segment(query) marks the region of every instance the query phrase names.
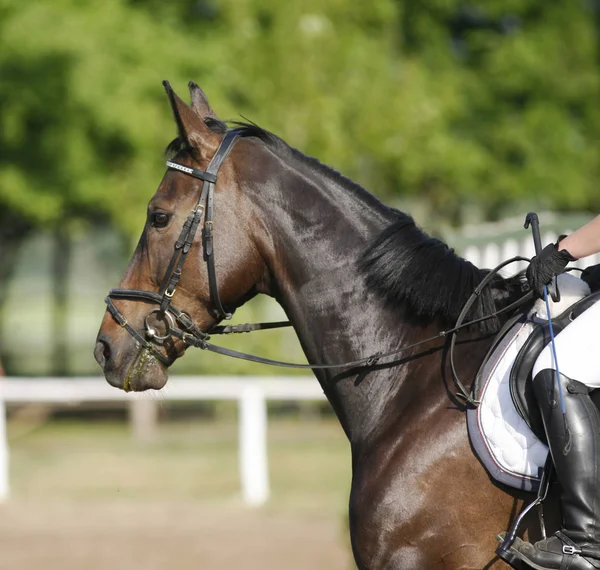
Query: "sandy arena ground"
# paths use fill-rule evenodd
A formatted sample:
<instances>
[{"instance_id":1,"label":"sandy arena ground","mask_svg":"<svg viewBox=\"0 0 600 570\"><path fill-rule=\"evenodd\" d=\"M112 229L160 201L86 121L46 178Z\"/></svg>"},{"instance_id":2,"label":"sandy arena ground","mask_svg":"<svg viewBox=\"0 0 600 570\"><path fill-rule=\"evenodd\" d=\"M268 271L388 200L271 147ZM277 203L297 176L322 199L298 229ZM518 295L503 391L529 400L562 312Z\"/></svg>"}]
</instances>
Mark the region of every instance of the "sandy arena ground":
<instances>
[{"instance_id":1,"label":"sandy arena ground","mask_svg":"<svg viewBox=\"0 0 600 570\"><path fill-rule=\"evenodd\" d=\"M196 504L158 503L141 504L137 503L30 503L14 501L0 507L0 570L214 570L242 568L246 570L284 569L289 570L349 570L353 568L343 521L311 516L302 517L230 507L215 509Z\"/></svg>"}]
</instances>

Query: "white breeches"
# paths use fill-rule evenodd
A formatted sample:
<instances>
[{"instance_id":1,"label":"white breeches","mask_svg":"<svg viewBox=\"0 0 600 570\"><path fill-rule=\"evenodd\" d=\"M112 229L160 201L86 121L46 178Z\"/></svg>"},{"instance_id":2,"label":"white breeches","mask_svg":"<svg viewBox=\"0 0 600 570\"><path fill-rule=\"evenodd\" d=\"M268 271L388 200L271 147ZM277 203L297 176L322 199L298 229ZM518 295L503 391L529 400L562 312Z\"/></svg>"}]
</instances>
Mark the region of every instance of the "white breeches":
<instances>
[{"instance_id":1,"label":"white breeches","mask_svg":"<svg viewBox=\"0 0 600 570\"><path fill-rule=\"evenodd\" d=\"M572 379L580 382L591 388L600 388L600 301L598 301L573 321L555 337L558 366L560 373ZM533 368L533 378L542 370L548 368L555 369L553 353L551 345L547 345L540 354Z\"/></svg>"}]
</instances>

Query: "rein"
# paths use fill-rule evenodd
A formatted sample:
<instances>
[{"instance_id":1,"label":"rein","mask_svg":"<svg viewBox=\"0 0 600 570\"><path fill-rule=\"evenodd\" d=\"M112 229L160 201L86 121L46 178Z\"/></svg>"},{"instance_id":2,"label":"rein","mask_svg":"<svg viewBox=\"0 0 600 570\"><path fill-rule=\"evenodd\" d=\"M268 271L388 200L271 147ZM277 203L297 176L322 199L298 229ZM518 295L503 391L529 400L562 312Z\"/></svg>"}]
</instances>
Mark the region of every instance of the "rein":
<instances>
[{"instance_id":1,"label":"rein","mask_svg":"<svg viewBox=\"0 0 600 570\"><path fill-rule=\"evenodd\" d=\"M456 333L460 330L496 317L517 308L533 298L533 292L529 292L521 298L509 305L491 314L467 322L457 321L457 325L452 328L441 331L435 335L414 343L386 353L379 353L353 361L330 364L304 364L275 360L245 353L207 342L207 338L198 338L176 329L170 331L173 335L182 340L185 344L227 356L257 363L282 367L302 369L323 369L346 368L360 366L372 367L376 364L382 367L381 360L399 355L411 349L436 340L452 335L451 348L451 358L453 377L459 391L457 395L471 404L476 405L480 403L471 398L467 390L459 379L454 367L452 354L455 346ZM506 265L515 261L530 260L520 257L515 257L503 263L487 274L493 276L500 269ZM470 307L483 288L478 287L467 302ZM287 323L266 323L267 325L286 326L291 326ZM258 325L240 325L240 327L254 327ZM463 308L462 319L468 313ZM393 361L386 364L393 366ZM228 334L226 331L221 334Z\"/></svg>"},{"instance_id":2,"label":"rein","mask_svg":"<svg viewBox=\"0 0 600 570\"><path fill-rule=\"evenodd\" d=\"M466 303L454 327L425 339L386 353L379 353L353 361L331 364L302 364L275 360L245 353L208 343L211 334L231 334L291 326L289 321L218 326L207 332L202 331L194 322L189 314L173 305L172 298L182 274L183 267L203 217L204 221L202 232L204 257L207 267L210 297L216 314L220 319L230 319L232 315L225 311L219 295L215 268L213 240L213 209L214 191L218 172L239 137L239 129L227 131L205 172L170 160L166 162L167 167L203 181L201 195L185 222L174 246L174 251L158 293L144 290L132 289L111 289L105 299L107 308L114 320L136 340L142 350L146 351L168 367L172 362L158 348L167 338L176 337L187 345L235 358L268 365L290 368L319 370L356 367L395 366L394 361L381 364L381 360L397 356L409 350L439 339L450 337L450 360L453 379L458 391L456 395L475 407L479 402L473 399L458 377L454 364L454 352L456 341L456 332L515 309L533 298L533 292L528 293L513 303L491 314L465 323L464 319L472 305L499 270L512 262L529 260L519 256L509 259L490 271L474 291ZM144 329L140 332L132 326L114 304L113 299L148 302L157 305L144 319ZM160 335L150 319L155 313L157 320L164 322L166 330L164 335Z\"/></svg>"}]
</instances>

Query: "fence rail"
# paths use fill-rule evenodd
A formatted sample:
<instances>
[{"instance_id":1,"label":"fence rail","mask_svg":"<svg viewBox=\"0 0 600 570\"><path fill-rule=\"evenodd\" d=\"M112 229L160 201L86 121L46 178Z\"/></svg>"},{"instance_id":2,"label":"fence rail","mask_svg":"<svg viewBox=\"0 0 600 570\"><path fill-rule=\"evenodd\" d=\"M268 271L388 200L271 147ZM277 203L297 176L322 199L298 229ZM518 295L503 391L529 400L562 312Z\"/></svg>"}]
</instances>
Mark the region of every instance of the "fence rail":
<instances>
[{"instance_id":1,"label":"fence rail","mask_svg":"<svg viewBox=\"0 0 600 570\"><path fill-rule=\"evenodd\" d=\"M533 240L530 235L519 239L513 238L492 241L482 244L465 245L461 251L461 255L478 267L491 269L508 259L517 256L529 258L535 255ZM570 265L582 269L590 265L600 263L600 253L578 260ZM527 267L527 262L516 262L503 270L504 275L512 275ZM558 233L546 232L541 236L543 245L554 242L558 239ZM567 229L564 233L571 233Z\"/></svg>"},{"instance_id":2,"label":"fence rail","mask_svg":"<svg viewBox=\"0 0 600 570\"><path fill-rule=\"evenodd\" d=\"M234 400L238 402L238 447L241 490L244 502L249 505L261 505L269 499L269 487L267 441L267 400L294 401L317 401L325 399L320 386L313 377L271 377L267 378L249 377L204 376L200 377L174 377L162 392L159 400L155 392L126 393L109 386L103 378L0 378L0 501L9 497L9 448L6 429L6 404L46 403L51 404L73 404L89 402L127 402L132 408L132 416L140 418L148 417L145 411L163 401ZM142 426L136 429L143 430L147 425L142 418Z\"/></svg>"}]
</instances>

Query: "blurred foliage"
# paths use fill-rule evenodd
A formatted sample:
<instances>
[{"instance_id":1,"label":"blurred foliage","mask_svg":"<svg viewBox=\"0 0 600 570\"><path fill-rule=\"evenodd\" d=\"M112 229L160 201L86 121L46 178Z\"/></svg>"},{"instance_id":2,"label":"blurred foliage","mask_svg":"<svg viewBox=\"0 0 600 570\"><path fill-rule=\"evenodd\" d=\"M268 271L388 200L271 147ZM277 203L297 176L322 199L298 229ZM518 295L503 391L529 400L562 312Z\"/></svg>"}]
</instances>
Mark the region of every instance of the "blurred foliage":
<instances>
[{"instance_id":1,"label":"blurred foliage","mask_svg":"<svg viewBox=\"0 0 600 570\"><path fill-rule=\"evenodd\" d=\"M34 1L0 0L0 205L16 219L40 226L74 219L111 220L119 230L137 235L144 218L144 205L156 187L164 167L159 154L175 132L160 82L168 78L181 93L190 79L201 84L222 119L245 116L280 135L291 144L335 166L386 200L413 195L426 202L431 211L458 221L464 200L478 204L490 216L496 216L509 205L531 198L544 207L600 210L597 190L600 124L599 3L588 0L558 0L549 4L535 0L489 0L486 4L453 0L374 0L364 3L342 0L280 2L276 0L184 0L168 3L157 0L107 0L99 4L70 0Z\"/></svg>"},{"instance_id":2,"label":"blurred foliage","mask_svg":"<svg viewBox=\"0 0 600 570\"><path fill-rule=\"evenodd\" d=\"M196 63L186 37L169 25L156 23L150 15L119 0L110 0L100 3L84 3L68 0L24 3L0 0L0 105L2 110L0 134L0 204L37 224L51 224L73 218L102 219L107 214L121 230L137 232L144 217L145 203L159 179L164 165L157 158L173 130L168 110L165 106L160 82L171 61L177 62L177 76L194 71L201 74L207 59Z\"/></svg>"}]
</instances>

